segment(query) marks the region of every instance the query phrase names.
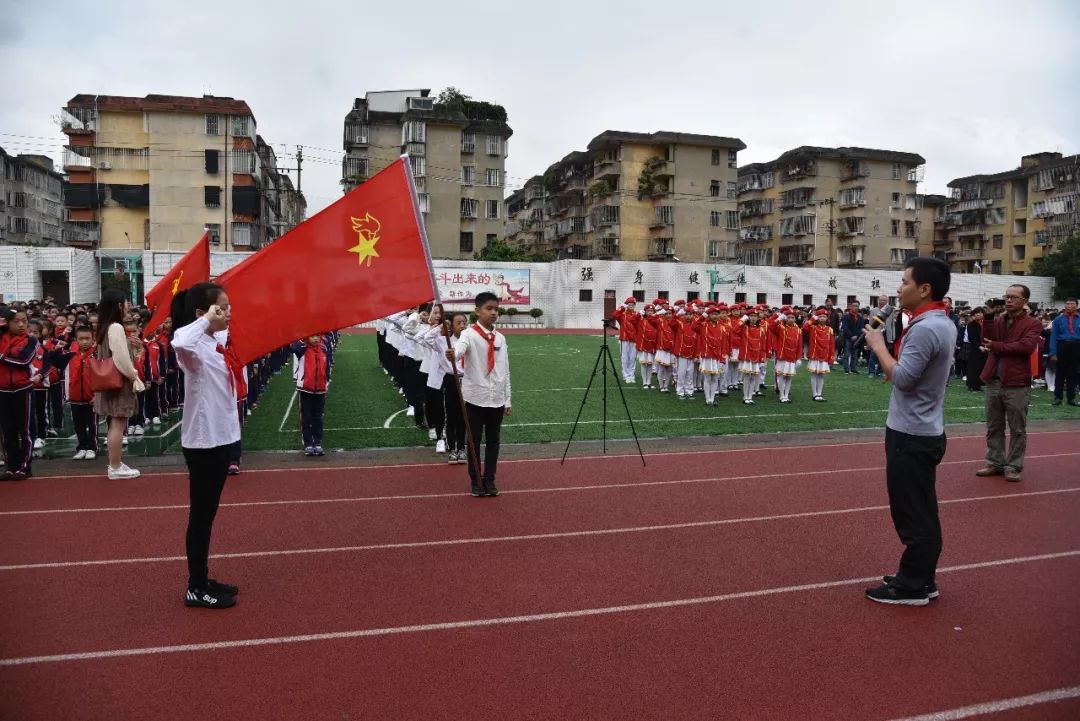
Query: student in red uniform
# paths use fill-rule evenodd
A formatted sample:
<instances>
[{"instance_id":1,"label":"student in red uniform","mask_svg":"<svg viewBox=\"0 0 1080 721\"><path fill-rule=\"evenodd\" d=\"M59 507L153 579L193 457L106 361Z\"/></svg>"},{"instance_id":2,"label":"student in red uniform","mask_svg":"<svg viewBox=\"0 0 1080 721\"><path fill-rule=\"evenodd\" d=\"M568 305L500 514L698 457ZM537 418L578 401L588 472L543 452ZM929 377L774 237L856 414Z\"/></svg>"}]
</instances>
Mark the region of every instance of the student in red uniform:
<instances>
[{"instance_id":1,"label":"student in red uniform","mask_svg":"<svg viewBox=\"0 0 1080 721\"><path fill-rule=\"evenodd\" d=\"M677 305L682 304L676 312L673 326L675 333L674 351L676 375L676 391L679 399L689 399L693 396L695 380L694 375L694 361L697 351L697 336L693 328L693 310L678 300Z\"/></svg>"},{"instance_id":2,"label":"student in red uniform","mask_svg":"<svg viewBox=\"0 0 1080 721\"><path fill-rule=\"evenodd\" d=\"M330 381L331 368L322 335L311 335L303 342L292 343L291 349L297 358L294 370L294 376L300 401L301 421L301 428L305 456L321 456L326 455L322 446L323 438L323 421L326 395Z\"/></svg>"},{"instance_id":3,"label":"student in red uniform","mask_svg":"<svg viewBox=\"0 0 1080 721\"><path fill-rule=\"evenodd\" d=\"M654 304L647 304L644 309L644 314L639 321L636 348L638 353L637 357L640 368L643 389L650 389L652 385L652 379L655 373L655 357L657 346L658 330Z\"/></svg>"},{"instance_id":4,"label":"student in red uniform","mask_svg":"<svg viewBox=\"0 0 1080 721\"><path fill-rule=\"evenodd\" d=\"M782 312L778 317L778 322L772 336L775 359L775 375L778 386L780 403L791 403L790 394L792 383L802 355L802 330L796 323L796 319L790 308L786 308L786 313Z\"/></svg>"},{"instance_id":5,"label":"student in red uniform","mask_svg":"<svg viewBox=\"0 0 1080 721\"><path fill-rule=\"evenodd\" d=\"M636 310L636 299L632 297L627 297L623 304L612 313L612 319L618 323L621 354L621 366L624 383L632 385L635 381L635 363L637 350L636 343L642 316Z\"/></svg>"},{"instance_id":6,"label":"student in red uniform","mask_svg":"<svg viewBox=\"0 0 1080 721\"><path fill-rule=\"evenodd\" d=\"M31 411L33 387L31 365L36 355L38 340L27 334L27 315L23 310L6 309L3 316L5 326L0 337L0 429L2 433L5 470L0 476L0 480L21 480L31 477L31 464L33 448L30 433Z\"/></svg>"},{"instance_id":7,"label":"student in red uniform","mask_svg":"<svg viewBox=\"0 0 1080 721\"><path fill-rule=\"evenodd\" d=\"M67 326L63 326L64 332L61 336L56 333L62 327L45 320L43 325L47 339L43 341L46 353L45 371L45 382L48 393L48 429L47 434L50 438L59 436L63 426L63 417L64 389L62 375L62 368L57 367L51 360L52 356L56 351L60 351L70 345L70 335L67 331ZM66 324L66 318L62 315L57 315L57 319L63 319Z\"/></svg>"},{"instance_id":8,"label":"student in red uniform","mask_svg":"<svg viewBox=\"0 0 1080 721\"><path fill-rule=\"evenodd\" d=\"M661 393L668 393L673 374L673 367L675 363L674 349L675 333L671 311L670 307L665 305L656 311L657 347L655 358L655 365L658 385Z\"/></svg>"},{"instance_id":9,"label":"student in red uniform","mask_svg":"<svg viewBox=\"0 0 1080 721\"><path fill-rule=\"evenodd\" d=\"M708 309L708 320L699 320L697 332L702 346L700 364L701 371L704 377L703 382L706 406L715 406L717 392L726 397L728 391L720 386L727 367L727 357L729 353L729 331L727 325L721 322L720 306L713 306Z\"/></svg>"},{"instance_id":10,"label":"student in red uniform","mask_svg":"<svg viewBox=\"0 0 1080 721\"><path fill-rule=\"evenodd\" d=\"M43 336L44 330L43 322L37 318L28 320L27 334L38 341L31 364L31 380L33 384L31 414L31 426L30 433L34 451L44 448L48 425L47 420L48 390L46 382L47 369L46 364L46 353Z\"/></svg>"},{"instance_id":11,"label":"student in red uniform","mask_svg":"<svg viewBox=\"0 0 1080 721\"><path fill-rule=\"evenodd\" d=\"M813 322L808 321L804 327L808 337L808 351L810 379L813 400L817 402L825 402L823 392L825 377L831 370L831 365L835 362L836 352L835 332L829 324L830 320L830 312L826 309L822 308L815 313Z\"/></svg>"},{"instance_id":12,"label":"student in red uniform","mask_svg":"<svg viewBox=\"0 0 1080 721\"><path fill-rule=\"evenodd\" d=\"M728 361L727 387L729 391L737 389L742 384L742 378L739 368L739 359L741 351L744 324L742 320L745 310L745 303L736 303L731 308L729 314L729 331L731 352Z\"/></svg>"},{"instance_id":13,"label":"student in red uniform","mask_svg":"<svg viewBox=\"0 0 1080 721\"><path fill-rule=\"evenodd\" d=\"M97 430L98 422L93 403L94 395L90 385L89 362L94 355L93 331L87 326L79 326L74 333L74 345L70 348L64 347L53 351L49 362L64 373L64 386L71 412L77 441L75 460L91 460L96 458L97 448Z\"/></svg>"},{"instance_id":14,"label":"student in red uniform","mask_svg":"<svg viewBox=\"0 0 1080 721\"><path fill-rule=\"evenodd\" d=\"M146 388L143 396L142 411L145 418L145 425L157 428L161 426L161 392L164 382L164 366L161 346L156 337L143 340L144 351L142 363L144 384Z\"/></svg>"},{"instance_id":15,"label":"student in red uniform","mask_svg":"<svg viewBox=\"0 0 1080 721\"><path fill-rule=\"evenodd\" d=\"M767 347L767 329L760 324L760 319L756 311L751 311L746 317L746 324L742 329L742 337L739 352L739 367L743 380L743 388L744 404L754 404L753 396L758 389L762 380L761 367L765 360Z\"/></svg>"}]
</instances>

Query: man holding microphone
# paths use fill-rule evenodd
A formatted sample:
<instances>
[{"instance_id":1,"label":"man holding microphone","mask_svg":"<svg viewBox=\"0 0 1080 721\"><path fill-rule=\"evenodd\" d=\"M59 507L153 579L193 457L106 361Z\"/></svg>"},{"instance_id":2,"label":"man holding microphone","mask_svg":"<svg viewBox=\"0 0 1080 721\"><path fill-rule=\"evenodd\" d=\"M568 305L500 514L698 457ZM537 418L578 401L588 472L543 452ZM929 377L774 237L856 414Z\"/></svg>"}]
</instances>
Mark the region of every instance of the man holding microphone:
<instances>
[{"instance_id":1,"label":"man holding microphone","mask_svg":"<svg viewBox=\"0 0 1080 721\"><path fill-rule=\"evenodd\" d=\"M899 307L911 315L906 329L898 341L894 358L890 353L882 330L868 326L864 331L868 348L876 356L886 377L893 385L886 425L886 475L891 514L896 531L905 548L896 575L884 576L884 585L866 590L866 598L880 603L923 606L938 595L935 580L936 566L943 546L936 494L936 469L947 449L943 420L943 403L956 342L956 326L948 316L943 300L950 287L950 270L944 261L928 257L914 257L907 262L898 294Z\"/></svg>"}]
</instances>

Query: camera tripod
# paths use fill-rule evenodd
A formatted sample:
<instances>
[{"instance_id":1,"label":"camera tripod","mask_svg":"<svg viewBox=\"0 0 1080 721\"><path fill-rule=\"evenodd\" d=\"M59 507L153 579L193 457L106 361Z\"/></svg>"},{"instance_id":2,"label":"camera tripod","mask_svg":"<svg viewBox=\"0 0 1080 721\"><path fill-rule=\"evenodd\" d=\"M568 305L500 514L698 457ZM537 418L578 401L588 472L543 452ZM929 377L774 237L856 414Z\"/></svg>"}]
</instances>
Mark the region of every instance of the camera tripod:
<instances>
[{"instance_id":1,"label":"camera tripod","mask_svg":"<svg viewBox=\"0 0 1080 721\"><path fill-rule=\"evenodd\" d=\"M612 328L612 321L603 320L603 340L582 399L577 416L573 424L567 444L562 457L561 464L565 463L566 458L591 389L599 369L602 376L602 429L603 451L606 455L607 448L607 435L608 377L609 369L617 387L643 467L646 463L630 412L627 405L621 381L610 351L608 331Z\"/></svg>"}]
</instances>

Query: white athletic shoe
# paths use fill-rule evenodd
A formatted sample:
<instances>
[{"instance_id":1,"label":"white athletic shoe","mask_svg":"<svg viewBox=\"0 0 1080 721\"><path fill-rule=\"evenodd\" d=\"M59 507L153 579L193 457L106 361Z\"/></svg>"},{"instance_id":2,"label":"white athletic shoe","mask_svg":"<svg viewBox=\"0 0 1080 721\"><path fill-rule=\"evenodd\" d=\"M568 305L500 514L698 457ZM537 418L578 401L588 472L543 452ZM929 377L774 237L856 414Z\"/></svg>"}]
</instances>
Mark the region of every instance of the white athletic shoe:
<instances>
[{"instance_id":1,"label":"white athletic shoe","mask_svg":"<svg viewBox=\"0 0 1080 721\"><path fill-rule=\"evenodd\" d=\"M133 435L134 433L135 425L131 425L127 427L126 431L126 435Z\"/></svg>"},{"instance_id":2,"label":"white athletic shoe","mask_svg":"<svg viewBox=\"0 0 1080 721\"><path fill-rule=\"evenodd\" d=\"M86 458L87 450L78 450L73 457L74 460L82 460Z\"/></svg>"},{"instance_id":3,"label":"white athletic shoe","mask_svg":"<svg viewBox=\"0 0 1080 721\"><path fill-rule=\"evenodd\" d=\"M438 439L436 446L436 453L441 454L446 452L446 443L444 439Z\"/></svg>"},{"instance_id":4,"label":"white athletic shoe","mask_svg":"<svg viewBox=\"0 0 1080 721\"><path fill-rule=\"evenodd\" d=\"M415 415L415 409L411 406L409 406L407 412L407 416L410 417L414 417Z\"/></svg>"},{"instance_id":5,"label":"white athletic shoe","mask_svg":"<svg viewBox=\"0 0 1080 721\"><path fill-rule=\"evenodd\" d=\"M134 428L134 434L138 436L142 436L145 432L143 426L137 424Z\"/></svg>"},{"instance_id":6,"label":"white athletic shoe","mask_svg":"<svg viewBox=\"0 0 1080 721\"><path fill-rule=\"evenodd\" d=\"M96 453L93 449L85 451L84 460L92 460L96 458Z\"/></svg>"},{"instance_id":7,"label":"white athletic shoe","mask_svg":"<svg viewBox=\"0 0 1080 721\"><path fill-rule=\"evenodd\" d=\"M43 438L37 438L34 442L33 447L35 450L39 450L45 448L45 442Z\"/></svg>"},{"instance_id":8,"label":"white athletic shoe","mask_svg":"<svg viewBox=\"0 0 1080 721\"><path fill-rule=\"evenodd\" d=\"M154 417L151 422L152 424L155 428L160 426L161 425L161 421L160 417Z\"/></svg>"},{"instance_id":9,"label":"white athletic shoe","mask_svg":"<svg viewBox=\"0 0 1080 721\"><path fill-rule=\"evenodd\" d=\"M131 468L122 462L118 468L108 467L108 476L109 480L114 480L133 479L141 476L140 471Z\"/></svg>"},{"instance_id":10,"label":"white athletic shoe","mask_svg":"<svg viewBox=\"0 0 1080 721\"><path fill-rule=\"evenodd\" d=\"M128 438L129 437L125 435L122 439L122 446L127 446L129 442Z\"/></svg>"},{"instance_id":11,"label":"white athletic shoe","mask_svg":"<svg viewBox=\"0 0 1080 721\"><path fill-rule=\"evenodd\" d=\"M428 433L428 438L433 441L438 439L438 435L436 429L432 428L429 428Z\"/></svg>"}]
</instances>

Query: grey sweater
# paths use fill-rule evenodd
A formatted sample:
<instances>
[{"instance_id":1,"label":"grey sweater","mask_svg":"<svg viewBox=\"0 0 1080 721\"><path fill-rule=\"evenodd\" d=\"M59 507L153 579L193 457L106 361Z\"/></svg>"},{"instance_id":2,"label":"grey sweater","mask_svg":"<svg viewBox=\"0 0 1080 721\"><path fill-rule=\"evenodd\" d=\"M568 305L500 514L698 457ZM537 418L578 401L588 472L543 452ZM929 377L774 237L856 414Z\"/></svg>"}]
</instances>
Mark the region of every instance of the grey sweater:
<instances>
[{"instance_id":1,"label":"grey sweater","mask_svg":"<svg viewBox=\"0 0 1080 721\"><path fill-rule=\"evenodd\" d=\"M902 338L900 356L892 374L893 386L886 425L895 431L918 436L938 436L944 433L943 414L944 398L956 342L956 327L943 311L935 310L922 314L910 323Z\"/></svg>"}]
</instances>

